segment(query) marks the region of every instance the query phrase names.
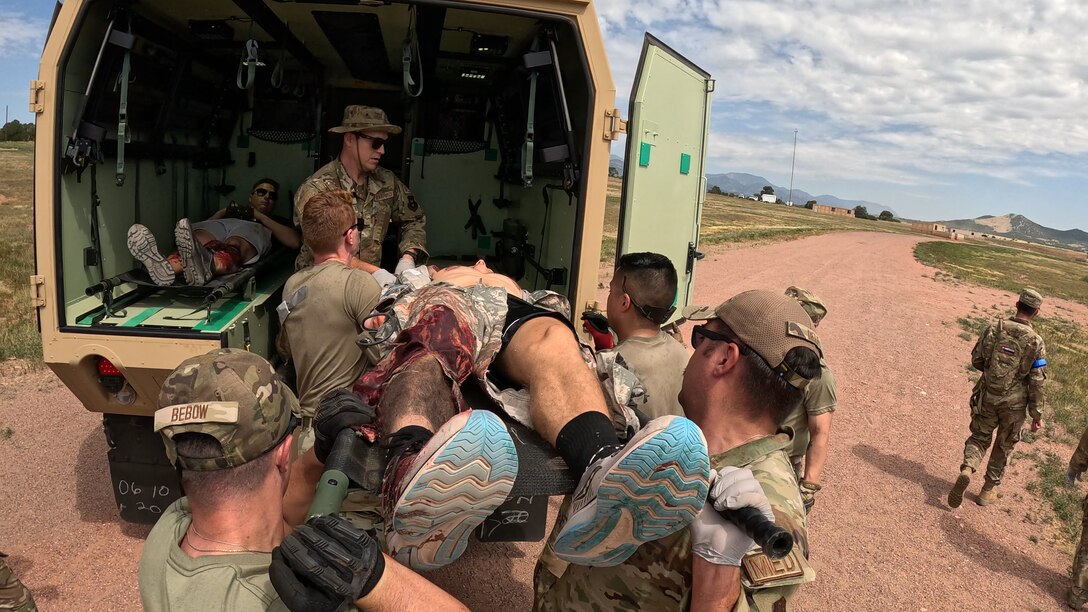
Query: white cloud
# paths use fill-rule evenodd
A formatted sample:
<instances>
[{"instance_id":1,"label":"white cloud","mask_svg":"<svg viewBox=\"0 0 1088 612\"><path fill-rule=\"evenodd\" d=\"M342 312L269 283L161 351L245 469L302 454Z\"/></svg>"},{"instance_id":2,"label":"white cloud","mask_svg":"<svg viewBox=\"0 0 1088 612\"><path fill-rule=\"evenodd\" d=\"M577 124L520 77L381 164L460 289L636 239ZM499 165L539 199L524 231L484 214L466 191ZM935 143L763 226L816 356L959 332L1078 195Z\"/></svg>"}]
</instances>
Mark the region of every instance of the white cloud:
<instances>
[{"instance_id":1,"label":"white cloud","mask_svg":"<svg viewBox=\"0 0 1088 612\"><path fill-rule=\"evenodd\" d=\"M29 18L22 14L0 9L0 58L33 58L41 55L48 24L45 20Z\"/></svg>"},{"instance_id":2,"label":"white cloud","mask_svg":"<svg viewBox=\"0 0 1088 612\"><path fill-rule=\"evenodd\" d=\"M932 183L934 175L968 173L1017 183L1081 172L1088 150L1088 48L1083 32L1088 29L1088 2L1057 0L970 0L960 3L903 2L887 0L825 0L818 3L759 0L598 0L595 5L603 26L621 98L635 68L642 30L649 30L716 76L710 169L789 168L790 148L783 135L800 129L798 166L830 178L860 178L903 185Z\"/></svg>"}]
</instances>

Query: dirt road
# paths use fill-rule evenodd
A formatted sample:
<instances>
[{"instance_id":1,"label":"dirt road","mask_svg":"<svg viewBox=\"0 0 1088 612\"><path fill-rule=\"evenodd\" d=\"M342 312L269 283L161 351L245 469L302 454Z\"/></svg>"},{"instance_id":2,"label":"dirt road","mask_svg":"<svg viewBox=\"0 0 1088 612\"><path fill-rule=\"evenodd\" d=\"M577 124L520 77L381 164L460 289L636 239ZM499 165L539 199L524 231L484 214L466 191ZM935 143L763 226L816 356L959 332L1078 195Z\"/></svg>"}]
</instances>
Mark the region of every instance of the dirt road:
<instances>
[{"instance_id":1,"label":"dirt road","mask_svg":"<svg viewBox=\"0 0 1088 612\"><path fill-rule=\"evenodd\" d=\"M840 387L826 481L809 524L813 562L819 572L817 582L804 588L798 604L802 610L1006 610L1059 609L1072 556L1050 544L1042 528L1024 520L1038 513L1038 504L1023 489L1032 472L1029 462L1011 466L998 505L982 508L973 503L979 483L974 483L962 508L951 512L942 501L958 466L967 424L969 342L960 338L956 318L1015 301L1010 293L933 281L932 270L915 262L910 252L918 238L890 234L840 233L763 246L712 250L700 267L695 300L712 304L749 287L781 290L792 283L812 290L829 304L830 313L818 330ZM120 523L113 505L99 418L84 411L57 380L47 372L0 377L0 425L15 430L9 439L0 438L0 548L34 592L42 609L139 610L136 569L147 528ZM531 600L531 569L540 545L476 545L464 559L433 578L477 610L527 609ZM1044 309L1088 325L1088 308L1049 300Z\"/></svg>"}]
</instances>

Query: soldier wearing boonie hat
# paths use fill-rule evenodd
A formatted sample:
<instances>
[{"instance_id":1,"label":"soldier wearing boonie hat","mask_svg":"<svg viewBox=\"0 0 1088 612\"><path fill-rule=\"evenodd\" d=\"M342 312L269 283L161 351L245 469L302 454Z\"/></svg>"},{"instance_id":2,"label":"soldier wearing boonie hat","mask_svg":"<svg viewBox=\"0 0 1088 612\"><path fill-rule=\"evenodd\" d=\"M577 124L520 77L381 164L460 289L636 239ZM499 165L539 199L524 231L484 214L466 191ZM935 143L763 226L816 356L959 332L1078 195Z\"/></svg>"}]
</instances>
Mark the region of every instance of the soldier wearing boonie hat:
<instances>
[{"instance_id":1,"label":"soldier wearing boonie hat","mask_svg":"<svg viewBox=\"0 0 1088 612\"><path fill-rule=\"evenodd\" d=\"M971 414L970 435L965 442L961 471L947 497L948 505L954 508L960 505L972 474L980 467L983 456L990 448L990 458L986 467L985 482L976 501L983 506L991 504L998 499L996 488L1001 482L1008 458L1020 437L1021 429L1028 415L1032 418L1030 430L1036 433L1042 426L1042 412L1045 407L1046 353L1044 339L1033 329L1032 322L1042 305L1043 298L1037 290L1026 286L1018 295L1015 314L1012 318L991 323L985 329L972 350L972 365L982 373L973 389L970 401Z\"/></svg>"},{"instance_id":2,"label":"soldier wearing boonie hat","mask_svg":"<svg viewBox=\"0 0 1088 612\"><path fill-rule=\"evenodd\" d=\"M816 493L823 489L820 480L827 455L832 415L837 405L837 398L835 378L822 357L820 362L821 374L806 387L802 404L788 415L782 426L794 429L795 437L789 454L798 478L806 512L810 511L814 504ZM812 320L813 326L818 327L827 312L827 308L820 298L807 289L790 285L784 294L797 300Z\"/></svg>"},{"instance_id":3,"label":"soldier wearing boonie hat","mask_svg":"<svg viewBox=\"0 0 1088 612\"><path fill-rule=\"evenodd\" d=\"M400 224L399 260L396 267L396 274L424 263L427 257L425 224L426 216L409 189L393 172L379 165L389 137L401 133L401 128L391 122L385 112L379 108L359 105L345 107L340 125L329 128L329 132L345 135L338 157L318 170L299 187L294 200L294 223L301 227L302 212L307 202L318 193L333 190L344 190L351 193L361 239L354 255L355 266L373 274L381 268L381 246L392 222ZM308 266L314 261L312 251L304 244L296 261L296 270ZM389 276L378 272L379 281Z\"/></svg>"},{"instance_id":4,"label":"soldier wearing boonie hat","mask_svg":"<svg viewBox=\"0 0 1088 612\"><path fill-rule=\"evenodd\" d=\"M615 609L617 600L632 609L659 610L685 609L694 600L718 609L785 610L799 585L816 579L809 563L805 512L794 473L786 452L793 438L789 431L778 430L781 418L800 403L806 383L819 374L820 345L809 318L796 300L776 292L749 290L715 307L690 307L683 315L696 323L691 336L692 355L684 371L679 400L685 415L698 425L707 438L710 465L715 471L708 501L688 530L640 545L625 562L605 567L554 563L553 542L547 544L535 571L536 600L533 608L545 612L575 609ZM796 541L788 557L773 562L737 527L715 511L715 507L735 508L732 504L753 507L793 535ZM739 567L739 572L720 572L712 566Z\"/></svg>"}]
</instances>

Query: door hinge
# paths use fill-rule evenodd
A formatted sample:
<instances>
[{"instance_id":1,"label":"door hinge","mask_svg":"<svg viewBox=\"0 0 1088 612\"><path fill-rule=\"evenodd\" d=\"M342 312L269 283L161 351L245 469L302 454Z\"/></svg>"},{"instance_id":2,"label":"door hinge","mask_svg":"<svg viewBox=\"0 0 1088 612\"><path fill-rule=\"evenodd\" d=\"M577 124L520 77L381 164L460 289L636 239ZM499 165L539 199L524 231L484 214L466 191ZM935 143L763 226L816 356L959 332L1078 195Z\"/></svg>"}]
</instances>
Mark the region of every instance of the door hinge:
<instances>
[{"instance_id":1,"label":"door hinge","mask_svg":"<svg viewBox=\"0 0 1088 612\"><path fill-rule=\"evenodd\" d=\"M604 141L614 141L618 140L620 134L626 133L628 124L627 120L622 119L620 109L615 108L610 110L605 110L605 130L603 136Z\"/></svg>"},{"instance_id":2,"label":"door hinge","mask_svg":"<svg viewBox=\"0 0 1088 612\"><path fill-rule=\"evenodd\" d=\"M46 82L42 80L33 80L30 82L29 113L39 114L44 112L44 104L42 101L43 94L46 86Z\"/></svg>"},{"instance_id":3,"label":"door hinge","mask_svg":"<svg viewBox=\"0 0 1088 612\"><path fill-rule=\"evenodd\" d=\"M44 276L40 275L30 275L31 295L31 303L34 308L42 308L45 306L46 302L42 292L45 282Z\"/></svg>"}]
</instances>

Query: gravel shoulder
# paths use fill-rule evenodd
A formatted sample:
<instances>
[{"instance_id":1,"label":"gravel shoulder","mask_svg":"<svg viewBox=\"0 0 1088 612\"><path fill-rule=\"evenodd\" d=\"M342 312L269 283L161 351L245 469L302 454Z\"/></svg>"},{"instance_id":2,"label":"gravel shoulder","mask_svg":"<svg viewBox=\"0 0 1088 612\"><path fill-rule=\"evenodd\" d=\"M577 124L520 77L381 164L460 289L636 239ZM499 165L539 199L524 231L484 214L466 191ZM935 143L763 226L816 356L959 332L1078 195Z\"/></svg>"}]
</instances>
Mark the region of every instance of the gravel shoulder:
<instances>
[{"instance_id":1,"label":"gravel shoulder","mask_svg":"<svg viewBox=\"0 0 1088 612\"><path fill-rule=\"evenodd\" d=\"M802 589L798 607L803 610L879 609L920 610L1059 609L1066 585L1072 552L1051 542L1036 521L1041 507L1024 489L1034 470L1028 461L1013 464L1008 471L999 504L982 508L973 503L981 482L973 482L963 506L952 512L943 501L958 467L968 420L970 342L960 339L956 319L1015 302L1013 293L932 280L934 270L914 261L911 250L921 237L858 232L828 234L785 243L712 248L700 266L694 301L714 304L739 291L754 288L781 290L792 283L812 290L829 305L829 315L818 329L840 389L824 489L811 516L810 537L817 582ZM0 549L34 593L41 609L138 610L137 565L148 528L120 522L113 504L100 416L86 412L50 372L7 372L0 363L0 423L15 432L0 442ZM430 577L477 610L529 609L532 591L532 567L542 544L474 544L463 560ZM1049 299L1044 309L1088 326L1088 307ZM1064 457L1071 450L1047 444Z\"/></svg>"}]
</instances>

